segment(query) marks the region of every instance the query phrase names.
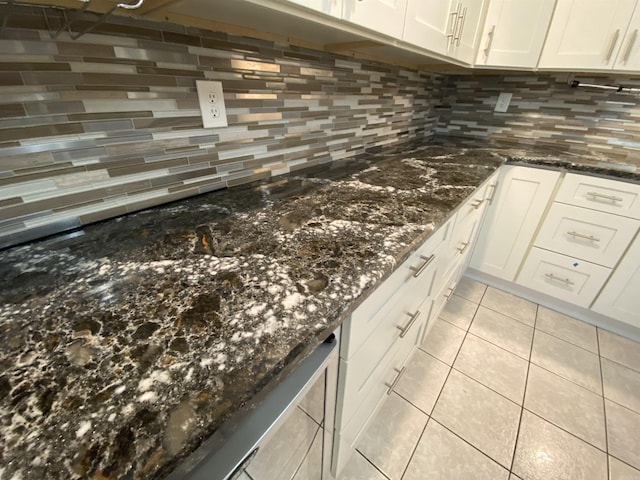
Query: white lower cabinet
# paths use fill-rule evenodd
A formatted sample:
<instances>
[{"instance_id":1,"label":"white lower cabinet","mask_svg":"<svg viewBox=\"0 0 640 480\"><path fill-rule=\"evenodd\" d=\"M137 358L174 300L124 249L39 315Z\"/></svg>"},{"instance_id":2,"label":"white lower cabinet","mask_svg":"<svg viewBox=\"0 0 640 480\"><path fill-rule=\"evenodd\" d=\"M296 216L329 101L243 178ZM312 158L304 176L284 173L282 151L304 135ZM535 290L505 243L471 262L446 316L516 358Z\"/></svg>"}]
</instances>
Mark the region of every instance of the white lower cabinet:
<instances>
[{"instance_id":1,"label":"white lower cabinet","mask_svg":"<svg viewBox=\"0 0 640 480\"><path fill-rule=\"evenodd\" d=\"M518 284L578 306L587 308L591 303L610 274L611 269L581 260L574 257L533 247L529 253L517 280Z\"/></svg>"},{"instance_id":2,"label":"white lower cabinet","mask_svg":"<svg viewBox=\"0 0 640 480\"><path fill-rule=\"evenodd\" d=\"M633 326L640 328L640 235L631 245L593 305L592 310Z\"/></svg>"},{"instance_id":3,"label":"white lower cabinet","mask_svg":"<svg viewBox=\"0 0 640 480\"><path fill-rule=\"evenodd\" d=\"M343 468L371 419L403 374L405 364L416 346L421 344L432 319L437 316L451 294L467 262L483 213L487 188L483 186L474 193L445 224L432 234L426 242L356 309L342 327L333 465L333 470L337 475Z\"/></svg>"},{"instance_id":4,"label":"white lower cabinet","mask_svg":"<svg viewBox=\"0 0 640 480\"><path fill-rule=\"evenodd\" d=\"M483 222L476 245L471 258L470 266L476 270L507 281L513 281L524 258L561 175L560 172L519 166L506 165L501 167L497 188L490 200L491 205Z\"/></svg>"}]
</instances>

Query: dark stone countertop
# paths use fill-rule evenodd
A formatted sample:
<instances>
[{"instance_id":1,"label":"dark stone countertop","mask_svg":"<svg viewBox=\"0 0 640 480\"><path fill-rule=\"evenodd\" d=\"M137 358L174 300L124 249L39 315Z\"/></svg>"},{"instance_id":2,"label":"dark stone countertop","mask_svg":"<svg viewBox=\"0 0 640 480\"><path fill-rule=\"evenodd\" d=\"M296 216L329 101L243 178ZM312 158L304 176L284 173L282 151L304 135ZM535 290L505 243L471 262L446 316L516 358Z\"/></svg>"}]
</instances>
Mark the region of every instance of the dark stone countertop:
<instances>
[{"instance_id":1,"label":"dark stone countertop","mask_svg":"<svg viewBox=\"0 0 640 480\"><path fill-rule=\"evenodd\" d=\"M519 155L495 148L469 148L443 144L409 144L383 149L260 184L212 193L89 226L79 231L0 251L0 476L8 478L37 478L154 479L164 477L221 426L242 416L282 375L293 368L347 317L349 313L504 161Z\"/></svg>"}]
</instances>

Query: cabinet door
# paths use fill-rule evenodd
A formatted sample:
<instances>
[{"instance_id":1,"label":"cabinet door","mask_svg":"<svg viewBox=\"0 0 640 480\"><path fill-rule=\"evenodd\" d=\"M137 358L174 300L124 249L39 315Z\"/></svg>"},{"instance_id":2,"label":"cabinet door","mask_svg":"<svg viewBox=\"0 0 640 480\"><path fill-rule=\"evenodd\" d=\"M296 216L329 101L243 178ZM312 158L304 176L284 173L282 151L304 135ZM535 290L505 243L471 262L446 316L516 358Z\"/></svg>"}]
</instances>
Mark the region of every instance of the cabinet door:
<instances>
[{"instance_id":1,"label":"cabinet door","mask_svg":"<svg viewBox=\"0 0 640 480\"><path fill-rule=\"evenodd\" d=\"M402 39L417 46L445 55L452 39L457 16L457 8L458 2L451 0L409 0L407 5L406 20Z\"/></svg>"},{"instance_id":2,"label":"cabinet door","mask_svg":"<svg viewBox=\"0 0 640 480\"><path fill-rule=\"evenodd\" d=\"M450 44L449 56L470 64L474 62L476 51L477 42L479 41L482 27L481 23L484 13L484 8L487 2L483 0L462 0L460 3L460 12L453 38Z\"/></svg>"},{"instance_id":3,"label":"cabinet door","mask_svg":"<svg viewBox=\"0 0 640 480\"><path fill-rule=\"evenodd\" d=\"M638 39L638 35L640 35L640 5L638 5L630 22L625 36L621 44L621 48L616 59L614 66L614 70L640 72L640 39Z\"/></svg>"},{"instance_id":4,"label":"cabinet door","mask_svg":"<svg viewBox=\"0 0 640 480\"><path fill-rule=\"evenodd\" d=\"M577 68L611 70L620 48L636 4L636 0L558 0L539 65L540 68Z\"/></svg>"},{"instance_id":5,"label":"cabinet door","mask_svg":"<svg viewBox=\"0 0 640 480\"><path fill-rule=\"evenodd\" d=\"M640 328L640 237L637 237L613 273L592 307L594 311Z\"/></svg>"},{"instance_id":6,"label":"cabinet door","mask_svg":"<svg viewBox=\"0 0 640 480\"><path fill-rule=\"evenodd\" d=\"M560 172L509 165L502 167L498 185L480 231L478 240L471 259L470 266L477 270L512 282L531 242L560 176Z\"/></svg>"},{"instance_id":7,"label":"cabinet door","mask_svg":"<svg viewBox=\"0 0 640 480\"><path fill-rule=\"evenodd\" d=\"M343 0L287 0L288 2L300 5L330 15L340 18L342 13L342 6Z\"/></svg>"},{"instance_id":8,"label":"cabinet door","mask_svg":"<svg viewBox=\"0 0 640 480\"><path fill-rule=\"evenodd\" d=\"M491 0L477 54L476 66L536 68L537 64L551 19L555 4L555 0Z\"/></svg>"},{"instance_id":9,"label":"cabinet door","mask_svg":"<svg viewBox=\"0 0 640 480\"><path fill-rule=\"evenodd\" d=\"M345 0L343 8L343 19L370 29L380 33L400 39L402 35L407 4L407 0L368 0L364 1L354 0Z\"/></svg>"}]
</instances>

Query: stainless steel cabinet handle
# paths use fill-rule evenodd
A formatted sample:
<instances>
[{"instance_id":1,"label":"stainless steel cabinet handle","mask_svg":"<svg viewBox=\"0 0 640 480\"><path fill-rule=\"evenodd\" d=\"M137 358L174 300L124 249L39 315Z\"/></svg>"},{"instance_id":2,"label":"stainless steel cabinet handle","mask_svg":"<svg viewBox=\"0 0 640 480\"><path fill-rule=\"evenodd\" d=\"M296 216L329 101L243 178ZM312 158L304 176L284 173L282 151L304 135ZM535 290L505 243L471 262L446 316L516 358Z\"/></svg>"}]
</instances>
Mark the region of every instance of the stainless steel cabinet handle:
<instances>
[{"instance_id":1,"label":"stainless steel cabinet handle","mask_svg":"<svg viewBox=\"0 0 640 480\"><path fill-rule=\"evenodd\" d=\"M449 292L449 293L444 295L445 299L446 297L447 302L451 297L452 296L456 286L455 283L453 286L448 288Z\"/></svg>"},{"instance_id":2,"label":"stainless steel cabinet handle","mask_svg":"<svg viewBox=\"0 0 640 480\"><path fill-rule=\"evenodd\" d=\"M489 185L488 189L489 188L491 188L491 195L488 197L486 199L489 204L491 204L495 195L499 182L497 181L493 184Z\"/></svg>"},{"instance_id":3,"label":"stainless steel cabinet handle","mask_svg":"<svg viewBox=\"0 0 640 480\"><path fill-rule=\"evenodd\" d=\"M414 271L413 277L416 278L422 274L423 272L435 258L435 254L434 256L433 254L428 257L421 255L420 256L421 259L425 260L423 264L418 267L410 266L409 268Z\"/></svg>"},{"instance_id":4,"label":"stainless steel cabinet handle","mask_svg":"<svg viewBox=\"0 0 640 480\"><path fill-rule=\"evenodd\" d=\"M485 199L478 199L471 202L471 206L475 209L478 209L482 204L484 200Z\"/></svg>"},{"instance_id":5,"label":"stainless steel cabinet handle","mask_svg":"<svg viewBox=\"0 0 640 480\"><path fill-rule=\"evenodd\" d=\"M557 281L566 284L567 286L571 286L575 283L568 278L565 278L559 277L551 273L545 273L544 276L553 281Z\"/></svg>"},{"instance_id":6,"label":"stainless steel cabinet handle","mask_svg":"<svg viewBox=\"0 0 640 480\"><path fill-rule=\"evenodd\" d=\"M447 48L452 40L453 40L457 29L460 11L461 3L457 3L457 9L449 14L450 17L454 17L450 20L452 29L451 27L450 33L447 34Z\"/></svg>"},{"instance_id":7,"label":"stainless steel cabinet handle","mask_svg":"<svg viewBox=\"0 0 640 480\"><path fill-rule=\"evenodd\" d=\"M460 43L464 27L466 16L467 11L467 7L466 6L463 10L462 15L459 17L460 21L460 27L457 35L454 39L455 43L456 41L456 46L460 46Z\"/></svg>"},{"instance_id":8,"label":"stainless steel cabinet handle","mask_svg":"<svg viewBox=\"0 0 640 480\"><path fill-rule=\"evenodd\" d=\"M493 40L495 33L496 25L493 25L491 29L488 34L488 40L486 46L484 50L484 54L487 59L489 55Z\"/></svg>"},{"instance_id":9,"label":"stainless steel cabinet handle","mask_svg":"<svg viewBox=\"0 0 640 480\"><path fill-rule=\"evenodd\" d=\"M460 247L457 247L457 251L458 250L460 254L464 253L464 252L468 247L470 243L471 242L462 242Z\"/></svg>"},{"instance_id":10,"label":"stainless steel cabinet handle","mask_svg":"<svg viewBox=\"0 0 640 480\"><path fill-rule=\"evenodd\" d=\"M638 33L638 29L635 29L632 34L630 38L624 53L623 58L623 62L626 64L632 51L634 43L635 43Z\"/></svg>"},{"instance_id":11,"label":"stainless steel cabinet handle","mask_svg":"<svg viewBox=\"0 0 640 480\"><path fill-rule=\"evenodd\" d=\"M585 239L596 242L600 242L600 239L592 235L582 234L578 232L572 231L566 232L568 233L566 234L575 238L576 237Z\"/></svg>"},{"instance_id":12,"label":"stainless steel cabinet handle","mask_svg":"<svg viewBox=\"0 0 640 480\"><path fill-rule=\"evenodd\" d=\"M394 370L399 373L398 374L395 378L391 384L385 383L385 386L388 386L387 395L390 395L404 373L406 368L407 367L403 367L403 368L399 370L395 367Z\"/></svg>"},{"instance_id":13,"label":"stainless steel cabinet handle","mask_svg":"<svg viewBox=\"0 0 640 480\"><path fill-rule=\"evenodd\" d=\"M588 198L589 200L604 199L609 200L613 202L619 202L623 201L623 198L615 197L616 196L602 194L595 192L587 192L586 195L592 198Z\"/></svg>"},{"instance_id":14,"label":"stainless steel cabinet handle","mask_svg":"<svg viewBox=\"0 0 640 480\"><path fill-rule=\"evenodd\" d=\"M400 330L400 336L398 337L403 338L412 326L418 317L419 317L421 313L418 309L415 314L406 313L411 317L408 323L403 327L399 326L395 326Z\"/></svg>"},{"instance_id":15,"label":"stainless steel cabinet handle","mask_svg":"<svg viewBox=\"0 0 640 480\"><path fill-rule=\"evenodd\" d=\"M605 62L609 62L613 53L615 47L617 43L620 33L620 29L617 29L614 34L611 41L608 51L608 52L605 58Z\"/></svg>"}]
</instances>

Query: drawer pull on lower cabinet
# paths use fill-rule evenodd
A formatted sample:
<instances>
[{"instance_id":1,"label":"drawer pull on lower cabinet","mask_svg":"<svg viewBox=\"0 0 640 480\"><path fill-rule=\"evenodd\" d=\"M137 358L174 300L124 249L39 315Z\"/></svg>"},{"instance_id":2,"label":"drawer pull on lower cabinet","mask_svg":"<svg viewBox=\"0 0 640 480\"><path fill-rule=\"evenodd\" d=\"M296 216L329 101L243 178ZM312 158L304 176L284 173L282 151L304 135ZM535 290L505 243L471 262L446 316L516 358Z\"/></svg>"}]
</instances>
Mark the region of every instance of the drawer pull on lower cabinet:
<instances>
[{"instance_id":1,"label":"drawer pull on lower cabinet","mask_svg":"<svg viewBox=\"0 0 640 480\"><path fill-rule=\"evenodd\" d=\"M399 324L396 328L400 329L400 333L399 337L401 338L405 338L404 337L414 323L416 319L420 316L421 312L419 310L414 313L415 314L406 313L411 317L408 323L403 327L399 326Z\"/></svg>"},{"instance_id":2,"label":"drawer pull on lower cabinet","mask_svg":"<svg viewBox=\"0 0 640 480\"><path fill-rule=\"evenodd\" d=\"M388 386L387 395L390 395L404 373L406 368L407 367L403 367L403 368L399 370L400 369L394 368L394 370L399 373L398 374L395 378L391 384L385 383L385 386Z\"/></svg>"},{"instance_id":3,"label":"drawer pull on lower cabinet","mask_svg":"<svg viewBox=\"0 0 640 480\"><path fill-rule=\"evenodd\" d=\"M435 254L434 256L433 254L428 257L421 255L420 254L420 258L424 260L424 263L418 267L410 266L409 268L414 271L413 277L416 278L423 273L423 272L432 262L435 258Z\"/></svg>"},{"instance_id":4,"label":"drawer pull on lower cabinet","mask_svg":"<svg viewBox=\"0 0 640 480\"><path fill-rule=\"evenodd\" d=\"M599 199L602 199L609 200L612 202L619 202L623 201L623 199L612 195L601 194L596 192L587 192L586 194L589 200L595 201Z\"/></svg>"},{"instance_id":5,"label":"drawer pull on lower cabinet","mask_svg":"<svg viewBox=\"0 0 640 480\"><path fill-rule=\"evenodd\" d=\"M495 195L498 185L499 182L497 181L493 184L489 185L489 187L487 187L491 189L491 195L485 198L486 201L490 204L491 204Z\"/></svg>"},{"instance_id":6,"label":"drawer pull on lower cabinet","mask_svg":"<svg viewBox=\"0 0 640 480\"><path fill-rule=\"evenodd\" d=\"M463 254L465 250L466 250L470 243L471 242L463 242L462 241L461 246L457 247L457 251L458 250L460 254Z\"/></svg>"},{"instance_id":7,"label":"drawer pull on lower cabinet","mask_svg":"<svg viewBox=\"0 0 640 480\"><path fill-rule=\"evenodd\" d=\"M575 283L568 278L565 278L559 277L551 273L545 273L544 276L549 279L553 281L557 281L566 284L567 286L571 286Z\"/></svg>"},{"instance_id":8,"label":"drawer pull on lower cabinet","mask_svg":"<svg viewBox=\"0 0 640 480\"><path fill-rule=\"evenodd\" d=\"M578 232L572 231L566 232L568 233L566 234L575 238L576 237L588 240L595 242L600 242L600 239L592 235L584 234L582 234Z\"/></svg>"},{"instance_id":9,"label":"drawer pull on lower cabinet","mask_svg":"<svg viewBox=\"0 0 640 480\"><path fill-rule=\"evenodd\" d=\"M453 286L448 288L449 292L449 293L444 295L445 299L446 297L447 302L451 297L452 296L456 286L455 285Z\"/></svg>"},{"instance_id":10,"label":"drawer pull on lower cabinet","mask_svg":"<svg viewBox=\"0 0 640 480\"><path fill-rule=\"evenodd\" d=\"M482 204L484 200L485 199L478 199L472 202L471 201L471 205L474 209L478 209Z\"/></svg>"}]
</instances>

